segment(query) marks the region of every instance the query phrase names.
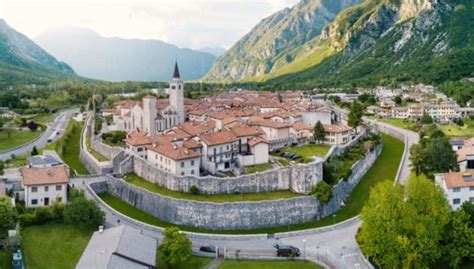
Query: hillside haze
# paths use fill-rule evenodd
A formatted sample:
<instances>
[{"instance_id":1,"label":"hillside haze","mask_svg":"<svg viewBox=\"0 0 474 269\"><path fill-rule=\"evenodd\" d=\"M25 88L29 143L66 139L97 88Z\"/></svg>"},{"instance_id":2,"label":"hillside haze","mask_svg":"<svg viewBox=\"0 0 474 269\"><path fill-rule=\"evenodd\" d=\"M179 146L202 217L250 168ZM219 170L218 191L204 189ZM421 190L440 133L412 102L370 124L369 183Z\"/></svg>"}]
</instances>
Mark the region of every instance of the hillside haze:
<instances>
[{"instance_id":1,"label":"hillside haze","mask_svg":"<svg viewBox=\"0 0 474 269\"><path fill-rule=\"evenodd\" d=\"M0 18L0 85L7 85L21 83L40 83L48 81L52 79L71 77L75 76L74 70L67 64L59 61L27 37L9 26L6 21Z\"/></svg>"},{"instance_id":2,"label":"hillside haze","mask_svg":"<svg viewBox=\"0 0 474 269\"><path fill-rule=\"evenodd\" d=\"M79 28L65 28L48 31L36 37L35 41L56 57L70 64L79 75L91 78L113 81L140 80L146 81L155 80L167 80L171 78L175 60L178 60L183 80L196 80L201 78L210 68L216 57L208 53L179 47L157 40L146 40L103 37L91 30Z\"/></svg>"},{"instance_id":3,"label":"hillside haze","mask_svg":"<svg viewBox=\"0 0 474 269\"><path fill-rule=\"evenodd\" d=\"M242 38L230 49L218 58L212 68L206 76L207 80L215 80L238 81L250 77L263 75L271 72L295 60L302 52L312 48L303 46L309 41L318 36L325 25L333 20L340 11L355 4L359 3L363 0L303 0L291 8L284 9L264 19L259 23L247 34Z\"/></svg>"}]
</instances>

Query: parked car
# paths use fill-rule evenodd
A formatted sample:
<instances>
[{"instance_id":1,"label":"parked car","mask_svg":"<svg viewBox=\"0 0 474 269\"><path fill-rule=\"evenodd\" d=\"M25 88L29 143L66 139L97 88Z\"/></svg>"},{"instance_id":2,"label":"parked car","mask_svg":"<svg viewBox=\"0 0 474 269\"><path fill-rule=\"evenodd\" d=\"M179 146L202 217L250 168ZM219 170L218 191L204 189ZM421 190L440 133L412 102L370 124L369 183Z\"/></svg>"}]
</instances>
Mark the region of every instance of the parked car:
<instances>
[{"instance_id":1,"label":"parked car","mask_svg":"<svg viewBox=\"0 0 474 269\"><path fill-rule=\"evenodd\" d=\"M289 245L284 245L276 243L272 246L277 249L277 253L276 253L278 257L298 257L300 256L300 252L299 248Z\"/></svg>"},{"instance_id":2,"label":"parked car","mask_svg":"<svg viewBox=\"0 0 474 269\"><path fill-rule=\"evenodd\" d=\"M300 158L301 158L301 156L297 154L293 154L293 157L292 155L291 159L296 160Z\"/></svg>"},{"instance_id":3,"label":"parked car","mask_svg":"<svg viewBox=\"0 0 474 269\"><path fill-rule=\"evenodd\" d=\"M201 252L216 253L216 248L213 246L201 246L200 249Z\"/></svg>"}]
</instances>

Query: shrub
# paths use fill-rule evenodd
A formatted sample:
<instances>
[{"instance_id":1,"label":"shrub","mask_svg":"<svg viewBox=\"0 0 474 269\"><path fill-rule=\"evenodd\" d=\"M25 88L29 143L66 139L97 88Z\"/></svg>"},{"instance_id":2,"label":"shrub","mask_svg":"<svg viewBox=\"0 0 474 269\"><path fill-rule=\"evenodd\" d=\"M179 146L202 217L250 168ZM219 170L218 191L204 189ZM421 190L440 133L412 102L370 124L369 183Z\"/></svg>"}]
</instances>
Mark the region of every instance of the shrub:
<instances>
[{"instance_id":1,"label":"shrub","mask_svg":"<svg viewBox=\"0 0 474 269\"><path fill-rule=\"evenodd\" d=\"M19 215L18 218L19 221L21 225L22 226L24 227L36 224L36 215L33 211L33 213L24 213Z\"/></svg>"},{"instance_id":2,"label":"shrub","mask_svg":"<svg viewBox=\"0 0 474 269\"><path fill-rule=\"evenodd\" d=\"M121 146L125 143L123 141L126 137L127 133L124 131L110 131L112 132L104 133L102 135L102 141L107 144L114 146Z\"/></svg>"},{"instance_id":3,"label":"shrub","mask_svg":"<svg viewBox=\"0 0 474 269\"><path fill-rule=\"evenodd\" d=\"M70 224L79 224L80 226L87 225L92 225L96 226L102 224L105 220L105 214L100 209L94 202L83 197L77 197L72 199L71 203L66 206L64 210L64 222Z\"/></svg>"},{"instance_id":4,"label":"shrub","mask_svg":"<svg viewBox=\"0 0 474 269\"><path fill-rule=\"evenodd\" d=\"M197 186L193 185L190 187L190 191L191 193L196 195L199 194L199 190Z\"/></svg>"},{"instance_id":5,"label":"shrub","mask_svg":"<svg viewBox=\"0 0 474 269\"><path fill-rule=\"evenodd\" d=\"M317 184L318 185L313 186L311 193L311 194L316 196L321 203L324 204L328 202L331 199L332 195L332 188L330 185L323 181L322 181Z\"/></svg>"},{"instance_id":6,"label":"shrub","mask_svg":"<svg viewBox=\"0 0 474 269\"><path fill-rule=\"evenodd\" d=\"M167 227L164 232L164 239L162 244L160 248L165 262L172 267L179 268L183 264L187 262L191 258L192 250L192 246L191 242L184 233L181 233L177 227Z\"/></svg>"}]
</instances>

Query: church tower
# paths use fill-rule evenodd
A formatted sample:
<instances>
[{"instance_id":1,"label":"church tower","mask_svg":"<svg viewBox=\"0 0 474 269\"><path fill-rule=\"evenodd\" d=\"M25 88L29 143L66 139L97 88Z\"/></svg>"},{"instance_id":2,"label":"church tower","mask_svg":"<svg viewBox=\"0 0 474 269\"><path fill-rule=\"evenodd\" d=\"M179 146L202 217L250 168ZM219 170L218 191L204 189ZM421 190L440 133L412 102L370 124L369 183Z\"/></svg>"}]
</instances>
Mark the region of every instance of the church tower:
<instances>
[{"instance_id":1,"label":"church tower","mask_svg":"<svg viewBox=\"0 0 474 269\"><path fill-rule=\"evenodd\" d=\"M177 119L176 124L184 123L185 119L184 104L184 84L182 80L180 79L180 75L178 65L176 61L173 74L173 77L170 83L169 97L170 105L174 108L177 113Z\"/></svg>"}]
</instances>

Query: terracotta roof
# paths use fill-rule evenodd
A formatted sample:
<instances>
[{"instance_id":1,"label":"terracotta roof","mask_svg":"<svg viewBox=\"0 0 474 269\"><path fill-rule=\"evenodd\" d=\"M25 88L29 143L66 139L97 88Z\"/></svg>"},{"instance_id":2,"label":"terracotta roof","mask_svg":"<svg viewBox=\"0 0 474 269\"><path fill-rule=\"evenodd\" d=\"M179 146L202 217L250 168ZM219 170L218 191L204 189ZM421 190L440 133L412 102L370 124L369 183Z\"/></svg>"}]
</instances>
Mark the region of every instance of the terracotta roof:
<instances>
[{"instance_id":1,"label":"terracotta roof","mask_svg":"<svg viewBox=\"0 0 474 269\"><path fill-rule=\"evenodd\" d=\"M195 109L197 110L192 110L188 112L188 114L193 115L201 116L207 113L208 111L208 109Z\"/></svg>"},{"instance_id":2,"label":"terracotta roof","mask_svg":"<svg viewBox=\"0 0 474 269\"><path fill-rule=\"evenodd\" d=\"M330 125L323 124L324 128L326 132L335 133L339 133L346 132L352 130L348 127L339 125L330 124Z\"/></svg>"},{"instance_id":3,"label":"terracotta roof","mask_svg":"<svg viewBox=\"0 0 474 269\"><path fill-rule=\"evenodd\" d=\"M147 145L152 143L149 137L147 137L144 133L135 131L131 132L133 133L130 133L128 138L124 139L124 142L129 145L136 146Z\"/></svg>"},{"instance_id":4,"label":"terracotta roof","mask_svg":"<svg viewBox=\"0 0 474 269\"><path fill-rule=\"evenodd\" d=\"M464 147L460 149L456 152L457 154L457 161L459 162L467 160L467 156L474 155L474 146L464 146Z\"/></svg>"},{"instance_id":5,"label":"terracotta roof","mask_svg":"<svg viewBox=\"0 0 474 269\"><path fill-rule=\"evenodd\" d=\"M215 128L216 124L214 120L209 120L211 121L188 121L183 123L178 127L181 129L185 132L193 136L196 136L200 134L212 131Z\"/></svg>"},{"instance_id":6,"label":"terracotta roof","mask_svg":"<svg viewBox=\"0 0 474 269\"><path fill-rule=\"evenodd\" d=\"M244 124L238 123L229 128L235 136L240 137L249 136L262 135L265 133L264 132L260 127L254 126L249 126Z\"/></svg>"},{"instance_id":7,"label":"terracotta roof","mask_svg":"<svg viewBox=\"0 0 474 269\"><path fill-rule=\"evenodd\" d=\"M190 149L193 149L202 147L202 145L198 142L196 140L190 139L191 140L187 140L183 142L183 146Z\"/></svg>"},{"instance_id":8,"label":"terracotta roof","mask_svg":"<svg viewBox=\"0 0 474 269\"><path fill-rule=\"evenodd\" d=\"M302 122L296 122L298 123L294 123L292 126L293 129L298 131L305 130L312 130L313 128L309 125L305 124Z\"/></svg>"},{"instance_id":9,"label":"terracotta roof","mask_svg":"<svg viewBox=\"0 0 474 269\"><path fill-rule=\"evenodd\" d=\"M444 180L448 188L463 187L474 186L474 175L470 172L455 172L453 173L447 173L443 174Z\"/></svg>"},{"instance_id":10,"label":"terracotta roof","mask_svg":"<svg viewBox=\"0 0 474 269\"><path fill-rule=\"evenodd\" d=\"M151 145L146 148L150 150L158 153L174 160L181 160L200 157L202 155L201 154L197 152L182 146L178 146L172 143L169 144L159 145L155 147Z\"/></svg>"},{"instance_id":11,"label":"terracotta roof","mask_svg":"<svg viewBox=\"0 0 474 269\"><path fill-rule=\"evenodd\" d=\"M268 120L264 120L260 121L251 121L250 124L252 125L265 127L272 128L276 129L289 128L289 126L285 124L279 122Z\"/></svg>"},{"instance_id":12,"label":"terracotta roof","mask_svg":"<svg viewBox=\"0 0 474 269\"><path fill-rule=\"evenodd\" d=\"M156 108L159 110L163 110L167 107L169 106L169 100L167 99L159 99L158 101L157 99Z\"/></svg>"},{"instance_id":13,"label":"terracotta roof","mask_svg":"<svg viewBox=\"0 0 474 269\"><path fill-rule=\"evenodd\" d=\"M223 130L225 131L221 131L213 133L201 134L200 137L202 141L208 145L217 145L231 143L237 141L237 138L232 132Z\"/></svg>"},{"instance_id":14,"label":"terracotta roof","mask_svg":"<svg viewBox=\"0 0 474 269\"><path fill-rule=\"evenodd\" d=\"M251 147L256 145L260 143L264 143L268 144L270 142L266 139L261 137L254 137L248 141L249 146L251 146Z\"/></svg>"},{"instance_id":15,"label":"terracotta roof","mask_svg":"<svg viewBox=\"0 0 474 269\"><path fill-rule=\"evenodd\" d=\"M66 166L52 166L54 167L36 168L21 168L21 172L23 179L23 185L27 186L34 185L59 184L68 183L69 179Z\"/></svg>"}]
</instances>

